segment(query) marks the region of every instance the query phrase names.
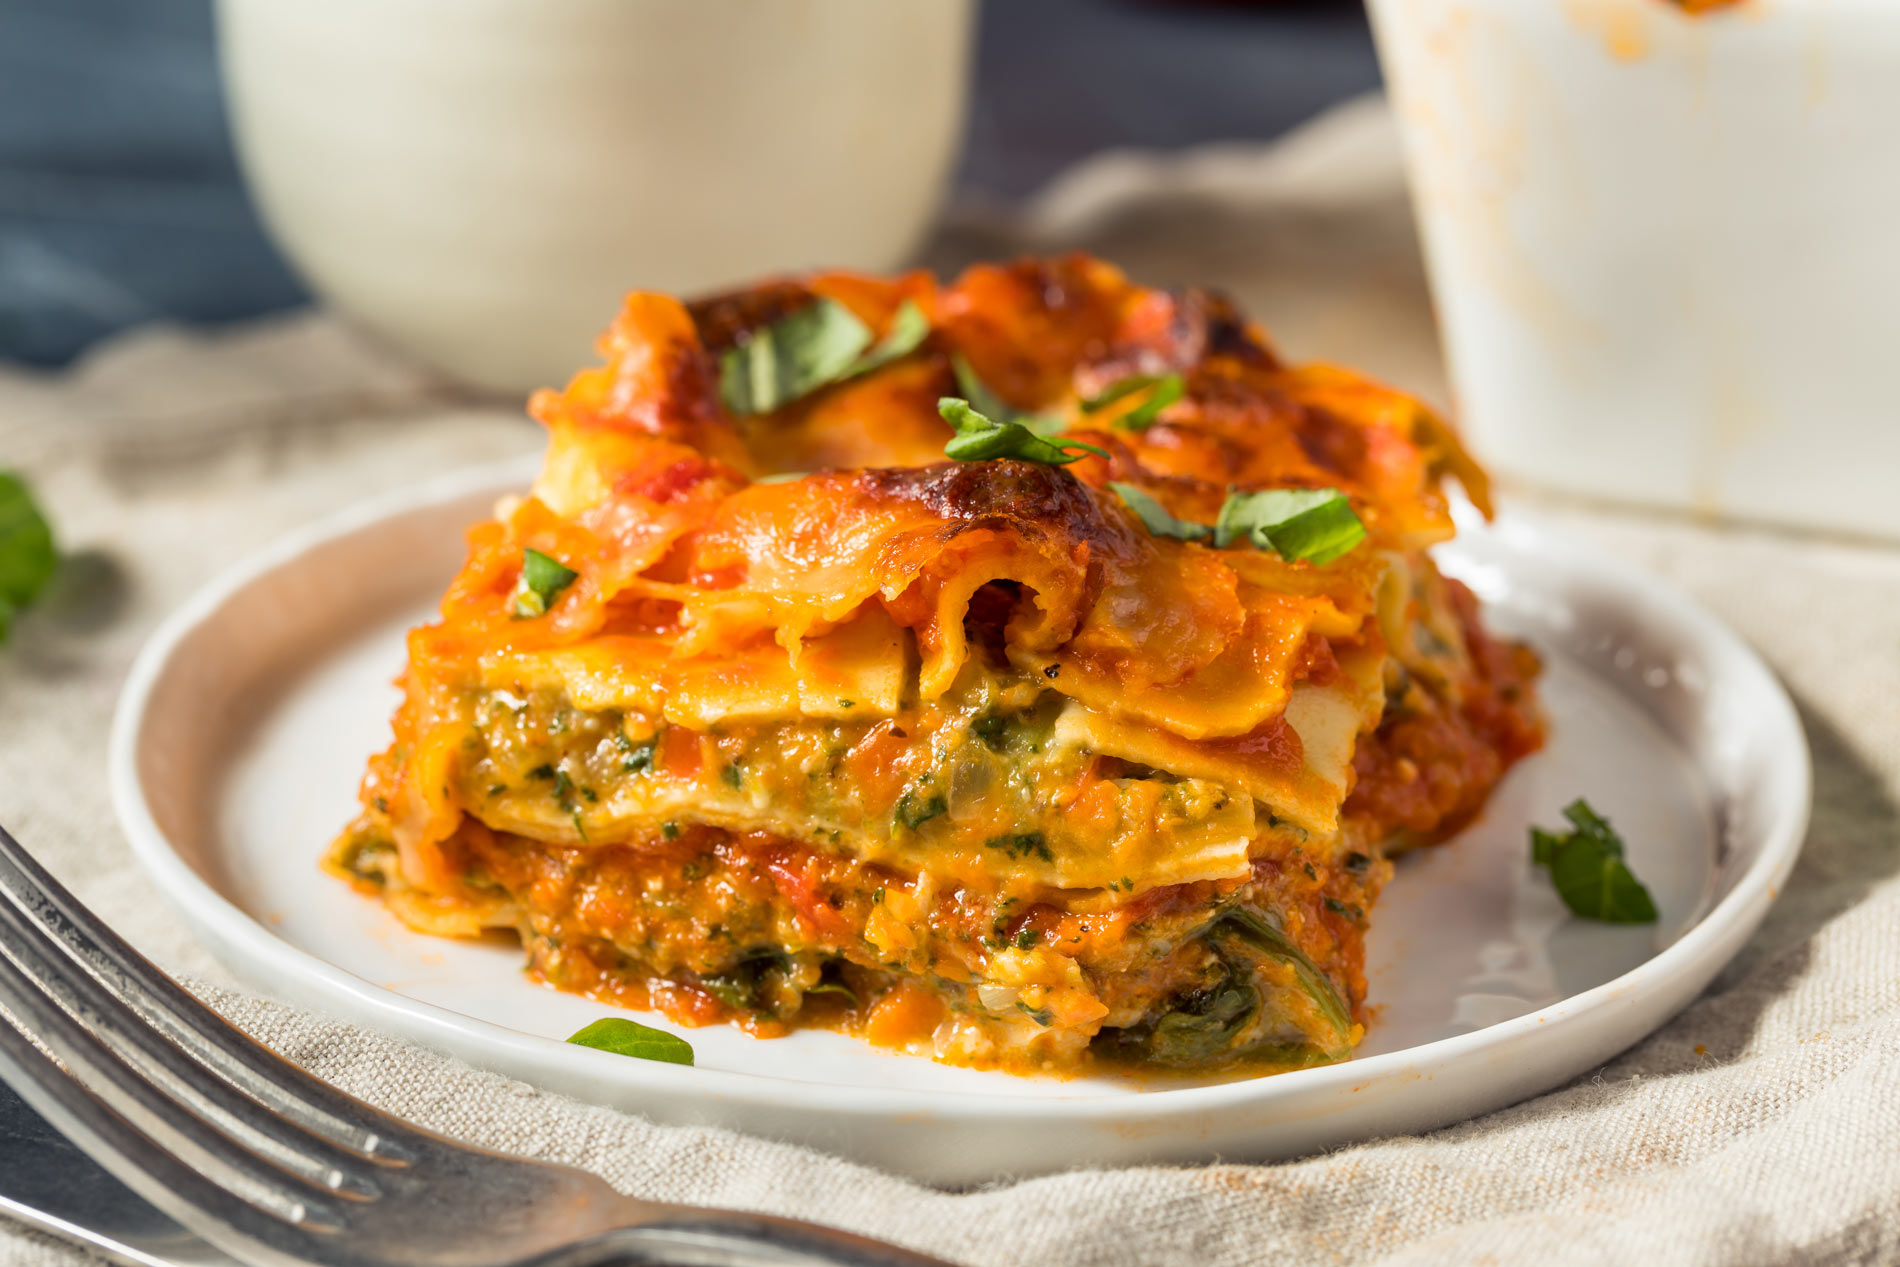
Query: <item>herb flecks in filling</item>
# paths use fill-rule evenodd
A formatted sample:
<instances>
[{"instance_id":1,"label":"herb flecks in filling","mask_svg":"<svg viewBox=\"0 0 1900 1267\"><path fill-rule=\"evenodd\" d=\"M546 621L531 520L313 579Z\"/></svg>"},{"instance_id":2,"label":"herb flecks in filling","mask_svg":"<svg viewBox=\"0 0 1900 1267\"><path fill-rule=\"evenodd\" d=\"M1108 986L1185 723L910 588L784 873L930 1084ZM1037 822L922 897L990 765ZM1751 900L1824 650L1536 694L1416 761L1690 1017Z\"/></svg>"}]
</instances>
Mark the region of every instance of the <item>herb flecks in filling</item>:
<instances>
[{"instance_id":1,"label":"herb flecks in filling","mask_svg":"<svg viewBox=\"0 0 1900 1267\"><path fill-rule=\"evenodd\" d=\"M1125 874L1218 848L1239 864L1264 815L1209 781L1104 758L1055 735L1065 698L1026 674L1005 688L986 681L897 718L840 716L722 727L715 737L634 714L576 708L556 691L517 689L473 693L467 708L472 724L456 769L468 809L490 827L530 835L549 830L597 844L656 836L662 824L705 818L728 830L767 830L872 861L965 860L956 866L997 866L1041 883L1107 890ZM1061 816L1043 821L1087 777L1093 818L1070 829Z\"/></svg>"}]
</instances>

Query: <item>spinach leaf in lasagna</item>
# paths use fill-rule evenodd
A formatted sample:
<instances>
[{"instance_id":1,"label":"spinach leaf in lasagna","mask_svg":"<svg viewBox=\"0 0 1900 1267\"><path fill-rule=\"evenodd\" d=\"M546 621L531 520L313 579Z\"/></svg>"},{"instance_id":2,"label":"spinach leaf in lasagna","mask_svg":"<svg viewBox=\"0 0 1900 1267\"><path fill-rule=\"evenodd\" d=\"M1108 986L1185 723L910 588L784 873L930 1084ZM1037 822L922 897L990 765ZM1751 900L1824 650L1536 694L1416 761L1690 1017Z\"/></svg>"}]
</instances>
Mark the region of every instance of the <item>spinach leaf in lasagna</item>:
<instances>
[{"instance_id":1,"label":"spinach leaf in lasagna","mask_svg":"<svg viewBox=\"0 0 1900 1267\"><path fill-rule=\"evenodd\" d=\"M847 374L873 340L870 328L844 305L823 297L783 318L751 333L744 342L726 350L720 357L720 392L729 411L736 416L771 412Z\"/></svg>"},{"instance_id":2,"label":"spinach leaf in lasagna","mask_svg":"<svg viewBox=\"0 0 1900 1267\"><path fill-rule=\"evenodd\" d=\"M1366 529L1344 494L1335 488L1318 489L1279 489L1245 493L1230 493L1222 507L1213 532L1216 548L1224 548L1243 537L1262 550L1272 550L1289 561L1302 560L1321 566L1348 553L1366 539Z\"/></svg>"},{"instance_id":3,"label":"spinach leaf in lasagna","mask_svg":"<svg viewBox=\"0 0 1900 1267\"><path fill-rule=\"evenodd\" d=\"M577 578L578 573L545 553L528 547L524 552L522 569L512 597L512 612L517 619L535 618L545 614L562 593Z\"/></svg>"},{"instance_id":4,"label":"spinach leaf in lasagna","mask_svg":"<svg viewBox=\"0 0 1900 1267\"><path fill-rule=\"evenodd\" d=\"M569 1043L634 1058L688 1065L695 1063L693 1049L687 1041L671 1033L624 1018L602 1018L591 1023L567 1039Z\"/></svg>"},{"instance_id":5,"label":"spinach leaf in lasagna","mask_svg":"<svg viewBox=\"0 0 1900 1267\"><path fill-rule=\"evenodd\" d=\"M57 568L57 553L50 525L34 500L24 480L16 474L0 471L0 643L7 641L14 618L40 596Z\"/></svg>"},{"instance_id":6,"label":"spinach leaf in lasagna","mask_svg":"<svg viewBox=\"0 0 1900 1267\"><path fill-rule=\"evenodd\" d=\"M1224 921L1226 933L1241 939L1266 956L1280 960L1292 969L1296 980L1307 995L1330 1033L1326 1041L1314 1043L1319 1054L1328 1060L1341 1060L1350 1055L1352 1042L1350 1009L1332 980L1277 926L1259 914L1243 907L1228 912Z\"/></svg>"},{"instance_id":7,"label":"spinach leaf in lasagna","mask_svg":"<svg viewBox=\"0 0 1900 1267\"><path fill-rule=\"evenodd\" d=\"M1247 908L1234 908L1213 921L1205 940L1216 957L1220 974L1207 985L1184 995L1165 1013L1128 1029L1108 1032L1107 1046L1146 1062L1188 1067L1240 1057L1283 1065L1309 1065L1346 1059L1352 1047L1352 1019L1346 1000L1328 976L1269 918ZM1295 1035L1277 1009L1268 1009L1261 988L1263 962L1276 965L1267 978L1286 971L1311 1005L1311 1014Z\"/></svg>"},{"instance_id":8,"label":"spinach leaf in lasagna","mask_svg":"<svg viewBox=\"0 0 1900 1267\"><path fill-rule=\"evenodd\" d=\"M1039 435L1020 422L999 422L974 407L970 401L954 397L939 399L939 412L958 434L945 447L945 455L959 461L974 461L1008 458L1050 465L1061 465L1077 461L1087 452L1107 459L1108 454L1095 446L1081 442L1052 439Z\"/></svg>"},{"instance_id":9,"label":"spinach leaf in lasagna","mask_svg":"<svg viewBox=\"0 0 1900 1267\"><path fill-rule=\"evenodd\" d=\"M1654 923L1659 915L1649 891L1634 875L1624 858L1624 843L1611 824L1580 798L1562 810L1574 830L1559 834L1532 827L1530 835L1533 864L1547 868L1560 898L1573 913L1587 919L1619 924Z\"/></svg>"},{"instance_id":10,"label":"spinach leaf in lasagna","mask_svg":"<svg viewBox=\"0 0 1900 1267\"><path fill-rule=\"evenodd\" d=\"M1146 399L1116 418L1113 423L1117 428L1133 431L1142 431L1153 425L1162 410L1181 399L1185 391L1185 382L1179 373L1170 373L1163 375L1130 375L1116 382L1099 394L1080 402L1084 413L1096 413L1136 393L1148 391Z\"/></svg>"}]
</instances>

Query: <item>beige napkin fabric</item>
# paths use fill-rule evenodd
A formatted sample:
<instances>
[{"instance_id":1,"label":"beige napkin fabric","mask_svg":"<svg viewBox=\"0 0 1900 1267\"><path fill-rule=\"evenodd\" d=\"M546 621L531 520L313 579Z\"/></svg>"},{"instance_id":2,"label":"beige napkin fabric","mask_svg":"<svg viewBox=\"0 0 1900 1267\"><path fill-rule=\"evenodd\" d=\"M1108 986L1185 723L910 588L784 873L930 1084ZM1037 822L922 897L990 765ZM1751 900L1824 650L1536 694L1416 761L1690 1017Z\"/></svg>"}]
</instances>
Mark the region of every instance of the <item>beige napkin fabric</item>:
<instances>
[{"instance_id":1,"label":"beige napkin fabric","mask_svg":"<svg viewBox=\"0 0 1900 1267\"><path fill-rule=\"evenodd\" d=\"M1867 1263L1900 1261L1900 548L1775 535L1600 508L1542 503L1571 532L1663 575L1731 623L1768 658L1799 699L1816 759L1816 815L1799 868L1762 931L1700 1000L1645 1043L1560 1091L1446 1131L1369 1143L1291 1164L1099 1170L1078 1156L1074 1172L948 1194L793 1147L717 1130L664 1127L540 1091L373 1034L208 984L211 1002L269 1044L353 1093L433 1128L497 1148L583 1165L641 1197L752 1208L829 1222L974 1264L1064 1264ZM137 646L160 617L231 562L308 519L436 472L538 447L539 433L516 410L469 400L329 317L310 313L210 336L155 329L121 339L58 376L0 369L0 466L24 469L57 522L70 561L57 589L0 654L0 818L95 908L169 969L212 983L225 979L130 860L107 803L103 773L109 712ZM1347 107L1274 148L1096 160L1019 213L963 214L932 246L931 262L1081 245L1122 261L1143 281L1220 281L1275 330L1289 354L1355 362L1437 397L1443 386L1388 119L1376 100ZM71 1263L77 1252L0 1223L0 1263Z\"/></svg>"}]
</instances>

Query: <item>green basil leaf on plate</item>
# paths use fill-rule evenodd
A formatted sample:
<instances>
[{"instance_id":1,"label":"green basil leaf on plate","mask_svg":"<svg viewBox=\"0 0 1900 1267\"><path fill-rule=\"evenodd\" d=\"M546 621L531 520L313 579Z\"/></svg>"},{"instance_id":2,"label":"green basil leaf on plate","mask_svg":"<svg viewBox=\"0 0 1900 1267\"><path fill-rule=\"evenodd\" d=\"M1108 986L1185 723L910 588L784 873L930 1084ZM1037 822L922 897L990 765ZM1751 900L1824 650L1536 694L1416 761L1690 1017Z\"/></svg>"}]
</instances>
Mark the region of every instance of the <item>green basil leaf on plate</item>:
<instances>
[{"instance_id":1,"label":"green basil leaf on plate","mask_svg":"<svg viewBox=\"0 0 1900 1267\"><path fill-rule=\"evenodd\" d=\"M1581 797L1562 811L1574 830L1560 834L1532 828L1530 833L1532 862L1547 869L1560 898L1572 913L1587 919L1616 924L1654 923L1660 917L1650 892L1634 875L1624 857L1625 843L1609 823Z\"/></svg>"},{"instance_id":2,"label":"green basil leaf on plate","mask_svg":"<svg viewBox=\"0 0 1900 1267\"><path fill-rule=\"evenodd\" d=\"M694 1051L687 1041L671 1033L624 1018L613 1017L594 1021L567 1039L568 1043L634 1058L686 1065L694 1064Z\"/></svg>"}]
</instances>

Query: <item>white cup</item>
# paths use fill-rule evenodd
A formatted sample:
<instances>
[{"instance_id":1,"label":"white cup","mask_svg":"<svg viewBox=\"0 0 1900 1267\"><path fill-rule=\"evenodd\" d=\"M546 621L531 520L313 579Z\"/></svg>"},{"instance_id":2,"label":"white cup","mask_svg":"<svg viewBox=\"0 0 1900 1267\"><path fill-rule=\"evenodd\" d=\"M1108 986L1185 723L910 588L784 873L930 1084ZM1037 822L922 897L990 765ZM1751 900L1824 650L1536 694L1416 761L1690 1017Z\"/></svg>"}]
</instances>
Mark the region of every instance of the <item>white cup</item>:
<instances>
[{"instance_id":1,"label":"white cup","mask_svg":"<svg viewBox=\"0 0 1900 1267\"><path fill-rule=\"evenodd\" d=\"M905 262L937 210L961 134L970 46L971 0L219 0L219 38L225 85L243 171L274 237L320 298L427 361L475 385L513 390L566 381L629 288L695 293L782 271L829 265L883 271Z\"/></svg>"},{"instance_id":2,"label":"white cup","mask_svg":"<svg viewBox=\"0 0 1900 1267\"><path fill-rule=\"evenodd\" d=\"M1475 448L1501 472L1555 488L1728 516L1900 536L1900 429L1894 384L1900 365L1900 4L1892 0L1758 0L1692 17L1663 0L1372 0L1376 35L1407 150L1412 188L1458 406Z\"/></svg>"}]
</instances>

